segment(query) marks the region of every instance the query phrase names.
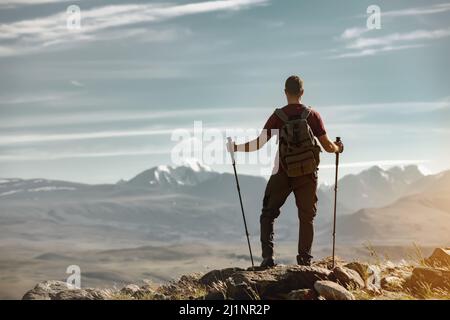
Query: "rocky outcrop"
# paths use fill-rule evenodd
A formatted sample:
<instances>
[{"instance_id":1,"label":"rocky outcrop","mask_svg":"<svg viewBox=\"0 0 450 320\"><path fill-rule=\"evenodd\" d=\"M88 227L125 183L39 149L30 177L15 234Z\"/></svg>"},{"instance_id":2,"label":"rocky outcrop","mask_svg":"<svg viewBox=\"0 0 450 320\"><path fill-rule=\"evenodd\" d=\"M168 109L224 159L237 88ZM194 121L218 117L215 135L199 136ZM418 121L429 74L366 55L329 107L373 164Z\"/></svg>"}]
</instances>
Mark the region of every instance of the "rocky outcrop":
<instances>
[{"instance_id":1,"label":"rocky outcrop","mask_svg":"<svg viewBox=\"0 0 450 320\"><path fill-rule=\"evenodd\" d=\"M431 266L436 267L445 267L450 268L450 247L446 247L448 248L436 248L432 254L429 258L425 259L425 263Z\"/></svg>"},{"instance_id":2,"label":"rocky outcrop","mask_svg":"<svg viewBox=\"0 0 450 320\"><path fill-rule=\"evenodd\" d=\"M388 276L381 279L381 285L382 289L389 291L395 292L399 292L403 290L406 283L406 280L402 278L394 276Z\"/></svg>"},{"instance_id":3,"label":"rocky outcrop","mask_svg":"<svg viewBox=\"0 0 450 320\"><path fill-rule=\"evenodd\" d=\"M201 283L207 286L211 286L215 281L225 281L227 288L228 297L235 299L249 298L257 296L263 299L275 299L284 298L289 293L294 290L301 289L312 289L316 281L329 279L331 271L325 268L310 266L279 266L269 269L256 271L251 269L247 270L237 270L232 272L228 269L220 271L215 270L208 273L200 279ZM218 276L228 274L228 280Z\"/></svg>"},{"instance_id":4,"label":"rocky outcrop","mask_svg":"<svg viewBox=\"0 0 450 320\"><path fill-rule=\"evenodd\" d=\"M355 298L352 293L351 293L343 287L340 285L334 282L330 281L318 281L314 284L314 288L320 296L324 297L327 300L355 300Z\"/></svg>"},{"instance_id":5,"label":"rocky outcrop","mask_svg":"<svg viewBox=\"0 0 450 320\"><path fill-rule=\"evenodd\" d=\"M313 289L297 289L299 290L294 290L289 293L288 296L288 300L317 300L318 298L319 297L317 292Z\"/></svg>"},{"instance_id":6,"label":"rocky outcrop","mask_svg":"<svg viewBox=\"0 0 450 320\"><path fill-rule=\"evenodd\" d=\"M60 281L56 281L45 281L37 284L34 289L30 290L23 296L23 300L106 300L111 298L115 291L110 289L96 289L92 288L82 289L78 289L71 285L67 283Z\"/></svg>"},{"instance_id":7,"label":"rocky outcrop","mask_svg":"<svg viewBox=\"0 0 450 320\"><path fill-rule=\"evenodd\" d=\"M418 267L413 269L412 275L409 281L409 286L414 289L418 291L425 287L432 289L450 290L450 270L443 270L435 269L427 267Z\"/></svg>"},{"instance_id":8,"label":"rocky outcrop","mask_svg":"<svg viewBox=\"0 0 450 320\"><path fill-rule=\"evenodd\" d=\"M386 262L375 265L356 261L348 263L339 260L333 269L329 258L316 262L313 266L281 265L269 269L253 268L246 269L238 268L229 268L211 271L203 275L198 274L183 276L178 280L158 286L129 284L120 289L78 288L60 281L45 281L38 284L24 295L22 299L61 300L96 300L119 299L148 299L155 300L178 299L195 299L218 300L230 299L239 300L272 299L307 300L328 299L337 300L409 298L432 299L438 297L448 297L450 293L450 269L445 266L447 250L436 250L431 257L424 261L423 266L416 266L403 262L398 263Z\"/></svg>"},{"instance_id":9,"label":"rocky outcrop","mask_svg":"<svg viewBox=\"0 0 450 320\"><path fill-rule=\"evenodd\" d=\"M344 267L352 270L358 273L364 283L363 287L370 291L374 293L379 293L381 288L381 283L380 285L381 277L380 267L373 265L367 263L354 261L354 262L347 263Z\"/></svg>"},{"instance_id":10,"label":"rocky outcrop","mask_svg":"<svg viewBox=\"0 0 450 320\"><path fill-rule=\"evenodd\" d=\"M346 288L360 289L365 287L365 283L364 281L358 272L349 268L343 267L337 266L339 267L334 268L332 272L332 278L338 282L340 284Z\"/></svg>"}]
</instances>

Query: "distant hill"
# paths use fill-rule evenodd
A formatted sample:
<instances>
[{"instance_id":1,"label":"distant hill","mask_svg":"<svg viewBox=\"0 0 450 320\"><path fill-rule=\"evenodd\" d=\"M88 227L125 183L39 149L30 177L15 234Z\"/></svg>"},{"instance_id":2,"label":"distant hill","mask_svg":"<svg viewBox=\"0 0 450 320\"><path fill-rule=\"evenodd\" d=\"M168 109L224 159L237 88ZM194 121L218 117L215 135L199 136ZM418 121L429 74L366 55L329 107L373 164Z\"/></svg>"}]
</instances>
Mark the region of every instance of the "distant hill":
<instances>
[{"instance_id":1,"label":"distant hill","mask_svg":"<svg viewBox=\"0 0 450 320\"><path fill-rule=\"evenodd\" d=\"M350 243L357 241L369 241L377 243L387 243L391 244L406 243L450 243L450 170L439 174L423 178L411 187L418 192L401 198L391 204L384 207L371 209L362 209L350 215L341 217L338 222L339 239L343 242Z\"/></svg>"},{"instance_id":2,"label":"distant hill","mask_svg":"<svg viewBox=\"0 0 450 320\"><path fill-rule=\"evenodd\" d=\"M343 177L338 181L339 191L338 199L348 209L353 212L363 208L374 208L384 206L407 194L411 193L415 183L425 177L416 165L410 165L403 167L393 167L387 170L384 170L378 166L374 166L357 174L350 174ZM334 187L323 187L324 190L330 190Z\"/></svg>"},{"instance_id":3,"label":"distant hill","mask_svg":"<svg viewBox=\"0 0 450 320\"><path fill-rule=\"evenodd\" d=\"M243 228L233 174L215 172L196 163L180 167L160 166L144 171L128 181L123 180L116 184L91 185L44 179L0 179L0 239L18 242L25 241L34 243L46 241L55 242L77 241L81 243L117 245L140 245L150 241L183 241L195 239L206 239L214 241L240 240L243 236ZM400 223L394 219L395 213L402 210L393 208L403 202L404 210L421 212L427 209L445 211L447 198L433 198L432 207L426 207L423 198L409 198L417 201L402 199L407 195L427 193L436 188L446 189L448 185L438 176L424 176L415 165L402 168L396 167L388 170L372 167L356 175L344 176L339 182L338 210L340 234L345 233L354 235L351 239L358 240L357 235L374 238L380 233L385 235L409 232L415 229L404 226L410 220L404 219ZM260 177L240 175L241 188L250 231L256 241L259 234L259 217L266 180ZM316 219L317 243L328 241L332 215L333 187L321 186L318 191L319 205ZM276 237L280 240L296 240L298 235L298 218L292 195L283 208L281 216L276 224ZM440 214L436 227L432 219L419 228L432 239L434 230L440 227ZM381 219L385 215L394 217ZM367 209L380 207L384 209ZM384 225L392 223L389 228Z\"/></svg>"}]
</instances>

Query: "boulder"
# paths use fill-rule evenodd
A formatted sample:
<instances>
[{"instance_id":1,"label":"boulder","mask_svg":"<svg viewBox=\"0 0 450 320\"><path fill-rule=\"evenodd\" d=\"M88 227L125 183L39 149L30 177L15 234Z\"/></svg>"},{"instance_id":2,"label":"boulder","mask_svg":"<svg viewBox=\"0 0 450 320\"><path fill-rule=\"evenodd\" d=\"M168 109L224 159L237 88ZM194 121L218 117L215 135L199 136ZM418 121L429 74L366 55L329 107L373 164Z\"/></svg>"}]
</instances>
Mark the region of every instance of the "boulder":
<instances>
[{"instance_id":1,"label":"boulder","mask_svg":"<svg viewBox=\"0 0 450 320\"><path fill-rule=\"evenodd\" d=\"M261 299L278 299L282 296L287 294L293 290L300 289L311 289L314 287L314 283L319 280L328 280L330 275L330 271L324 268L309 266L289 266L285 267L277 267L260 271L239 271L231 276L235 283L246 283L250 285Z\"/></svg>"},{"instance_id":2,"label":"boulder","mask_svg":"<svg viewBox=\"0 0 450 320\"><path fill-rule=\"evenodd\" d=\"M406 282L406 280L402 278L394 276L387 276L381 279L381 288L385 290L394 292L398 292L402 291L404 286Z\"/></svg>"},{"instance_id":3,"label":"boulder","mask_svg":"<svg viewBox=\"0 0 450 320\"><path fill-rule=\"evenodd\" d=\"M132 295L134 298L139 299L147 298L148 299L153 299L156 292L155 288L148 284L144 284L146 285L141 286L138 291L135 291ZM127 287L125 287L121 290L123 290ZM133 289L132 287L132 290L135 290L135 288Z\"/></svg>"},{"instance_id":4,"label":"boulder","mask_svg":"<svg viewBox=\"0 0 450 320\"><path fill-rule=\"evenodd\" d=\"M71 289L62 291L57 293L51 300L109 300L115 292L108 289L98 289L88 288L86 289Z\"/></svg>"},{"instance_id":5,"label":"boulder","mask_svg":"<svg viewBox=\"0 0 450 320\"><path fill-rule=\"evenodd\" d=\"M226 299L226 295L221 291L219 290L213 289L209 291L208 292L203 299L208 300L224 300Z\"/></svg>"},{"instance_id":6,"label":"boulder","mask_svg":"<svg viewBox=\"0 0 450 320\"><path fill-rule=\"evenodd\" d=\"M153 296L153 300L169 300L169 297L161 293L157 293L157 291Z\"/></svg>"},{"instance_id":7,"label":"boulder","mask_svg":"<svg viewBox=\"0 0 450 320\"><path fill-rule=\"evenodd\" d=\"M35 288L29 291L23 296L22 300L106 300L111 298L116 291L109 289L95 289L93 288L79 289L72 285L61 281L51 280L41 282L36 285Z\"/></svg>"},{"instance_id":8,"label":"boulder","mask_svg":"<svg viewBox=\"0 0 450 320\"><path fill-rule=\"evenodd\" d=\"M431 256L429 258L425 259L426 264L436 267L450 267L450 247L448 248L436 248L433 252Z\"/></svg>"},{"instance_id":9,"label":"boulder","mask_svg":"<svg viewBox=\"0 0 450 320\"><path fill-rule=\"evenodd\" d=\"M334 282L325 280L326 281L318 281L314 284L314 288L318 294L327 300L356 300L352 293L340 285Z\"/></svg>"},{"instance_id":10,"label":"boulder","mask_svg":"<svg viewBox=\"0 0 450 320\"><path fill-rule=\"evenodd\" d=\"M450 270L443 270L435 269L427 267L417 267L413 269L412 275L409 281L409 286L414 289L419 291L425 285L433 289L437 289L450 290Z\"/></svg>"},{"instance_id":11,"label":"boulder","mask_svg":"<svg viewBox=\"0 0 450 320\"><path fill-rule=\"evenodd\" d=\"M209 272L202 276L199 280L200 283L204 285L212 285L212 283L216 282L221 281L225 282L225 280L235 273L239 271L244 271L244 269L240 268L227 268L225 269L217 270L213 270Z\"/></svg>"},{"instance_id":12,"label":"boulder","mask_svg":"<svg viewBox=\"0 0 450 320\"><path fill-rule=\"evenodd\" d=\"M365 283L364 281L357 271L344 267L339 267L339 266L334 268L331 275L333 279L346 288L356 289L360 289L365 287Z\"/></svg>"},{"instance_id":13,"label":"boulder","mask_svg":"<svg viewBox=\"0 0 450 320\"><path fill-rule=\"evenodd\" d=\"M294 290L290 292L287 296L287 299L290 300L317 300L318 298L318 296L315 290L311 289L297 289L299 290Z\"/></svg>"},{"instance_id":14,"label":"boulder","mask_svg":"<svg viewBox=\"0 0 450 320\"><path fill-rule=\"evenodd\" d=\"M204 275L198 282L211 288L214 284L221 281L226 283L227 287L227 297L249 297L249 291L252 298L256 294L258 298L267 299L277 299L285 296L293 290L302 289L312 289L316 280L328 280L330 275L331 271L327 269L315 266L301 266L296 265L292 266L278 266L273 268L261 270L246 270L235 268L231 268L220 270L214 270Z\"/></svg>"},{"instance_id":15,"label":"boulder","mask_svg":"<svg viewBox=\"0 0 450 320\"><path fill-rule=\"evenodd\" d=\"M138 285L134 284L128 284L120 290L120 293L123 294L133 296L140 293L141 289Z\"/></svg>"},{"instance_id":16,"label":"boulder","mask_svg":"<svg viewBox=\"0 0 450 320\"><path fill-rule=\"evenodd\" d=\"M232 278L229 278L226 282L227 292L226 290L226 295L228 299L239 300L257 300L259 297L255 290L257 288L251 288L253 287L249 284L245 282L236 283Z\"/></svg>"},{"instance_id":17,"label":"boulder","mask_svg":"<svg viewBox=\"0 0 450 320\"><path fill-rule=\"evenodd\" d=\"M345 265L346 268L351 269L357 272L363 280L365 288L373 292L377 293L382 288L380 283L381 279L381 271L379 267L365 263L358 262L354 261L356 262L351 262Z\"/></svg>"},{"instance_id":18,"label":"boulder","mask_svg":"<svg viewBox=\"0 0 450 320\"><path fill-rule=\"evenodd\" d=\"M49 280L38 283L33 289L26 292L22 299L25 300L50 300L54 298L59 292L64 291L70 289L74 289L76 288L72 285L62 281L52 280Z\"/></svg>"}]
</instances>

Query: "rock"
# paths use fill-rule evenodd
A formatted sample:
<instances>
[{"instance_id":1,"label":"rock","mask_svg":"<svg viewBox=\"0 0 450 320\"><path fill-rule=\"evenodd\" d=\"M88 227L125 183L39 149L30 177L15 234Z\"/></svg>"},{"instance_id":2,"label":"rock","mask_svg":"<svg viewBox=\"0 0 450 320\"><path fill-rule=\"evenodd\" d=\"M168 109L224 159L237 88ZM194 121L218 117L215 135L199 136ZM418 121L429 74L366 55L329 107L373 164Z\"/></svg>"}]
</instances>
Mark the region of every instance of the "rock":
<instances>
[{"instance_id":1,"label":"rock","mask_svg":"<svg viewBox=\"0 0 450 320\"><path fill-rule=\"evenodd\" d=\"M287 297L289 301L290 300L317 300L318 298L318 296L315 290L311 289L297 289L299 290L294 290L289 293Z\"/></svg>"},{"instance_id":2,"label":"rock","mask_svg":"<svg viewBox=\"0 0 450 320\"><path fill-rule=\"evenodd\" d=\"M356 271L365 282L369 277L370 275L369 267L369 264L365 263L358 262L354 261L346 264L343 266L345 267L352 270Z\"/></svg>"},{"instance_id":3,"label":"rock","mask_svg":"<svg viewBox=\"0 0 450 320\"><path fill-rule=\"evenodd\" d=\"M168 299L170 298L165 295L161 293L155 293L153 296L153 300L170 300Z\"/></svg>"},{"instance_id":4,"label":"rock","mask_svg":"<svg viewBox=\"0 0 450 320\"><path fill-rule=\"evenodd\" d=\"M254 300L258 299L258 295L255 291L248 283L244 282L239 283L235 283L233 279L229 278L226 282L226 284L227 290L226 295L229 299L238 300Z\"/></svg>"},{"instance_id":5,"label":"rock","mask_svg":"<svg viewBox=\"0 0 450 320\"><path fill-rule=\"evenodd\" d=\"M355 300L354 295L346 289L340 285L334 282L325 280L326 281L318 281L314 284L314 288L318 294L327 300Z\"/></svg>"},{"instance_id":6,"label":"rock","mask_svg":"<svg viewBox=\"0 0 450 320\"><path fill-rule=\"evenodd\" d=\"M218 290L212 289L214 290L211 290L205 295L204 299L207 300L224 300L226 299L226 295L222 292Z\"/></svg>"},{"instance_id":7,"label":"rock","mask_svg":"<svg viewBox=\"0 0 450 320\"><path fill-rule=\"evenodd\" d=\"M436 248L433 252L431 256L429 258L425 259L426 264L436 267L450 267L450 247L448 248Z\"/></svg>"},{"instance_id":8,"label":"rock","mask_svg":"<svg viewBox=\"0 0 450 320\"><path fill-rule=\"evenodd\" d=\"M312 289L316 280L328 280L330 273L328 269L310 266L297 266L277 267L260 271L241 271L237 272L231 276L235 283L246 283L255 290L255 291L261 299L278 299L282 296L287 294L293 290L300 289Z\"/></svg>"},{"instance_id":9,"label":"rock","mask_svg":"<svg viewBox=\"0 0 450 320\"><path fill-rule=\"evenodd\" d=\"M138 285L134 284L128 284L120 290L120 293L123 294L132 296L141 294L140 293L141 289Z\"/></svg>"},{"instance_id":10,"label":"rock","mask_svg":"<svg viewBox=\"0 0 450 320\"><path fill-rule=\"evenodd\" d=\"M429 286L432 290L437 288L445 290L450 290L450 270L443 270L435 269L427 267L417 267L413 269L412 275L409 281L409 286L419 292L424 285Z\"/></svg>"},{"instance_id":11,"label":"rock","mask_svg":"<svg viewBox=\"0 0 450 320\"><path fill-rule=\"evenodd\" d=\"M96 289L90 288L82 289L78 289L72 285L65 282L59 281L52 280L48 281L44 281L37 284L34 289L30 290L23 296L22 300L106 300L111 298L115 291L110 289Z\"/></svg>"},{"instance_id":12,"label":"rock","mask_svg":"<svg viewBox=\"0 0 450 320\"><path fill-rule=\"evenodd\" d=\"M340 267L338 266L333 269L332 273L332 277L340 284L346 288L356 289L360 289L365 287L365 283L364 281L357 271L344 267Z\"/></svg>"},{"instance_id":13,"label":"rock","mask_svg":"<svg viewBox=\"0 0 450 320\"><path fill-rule=\"evenodd\" d=\"M114 291L107 289L98 289L88 288L86 289L71 289L62 291L57 293L51 300L106 300L110 299Z\"/></svg>"},{"instance_id":14,"label":"rock","mask_svg":"<svg viewBox=\"0 0 450 320\"><path fill-rule=\"evenodd\" d=\"M198 282L209 287L213 287L213 284L221 281L232 287L231 295L235 296L237 295L248 296L247 292L249 288L255 292L259 298L266 299L270 299L279 298L286 295L293 290L302 289L312 289L316 280L328 280L330 274L330 270L324 268L313 266L301 266L296 265L292 266L278 266L274 268L259 270L246 270L234 268L230 268L222 270L214 270L204 275ZM227 292L227 297L229 297L230 292ZM246 288L243 284L249 285ZM251 292L250 296L254 295Z\"/></svg>"},{"instance_id":15,"label":"rock","mask_svg":"<svg viewBox=\"0 0 450 320\"><path fill-rule=\"evenodd\" d=\"M22 298L24 300L50 300L54 298L56 294L62 291L70 289L75 289L74 286L65 282L53 280L47 280L49 281L44 281L37 284L33 289L28 291Z\"/></svg>"},{"instance_id":16,"label":"rock","mask_svg":"<svg viewBox=\"0 0 450 320\"><path fill-rule=\"evenodd\" d=\"M139 299L147 298L148 299L153 299L153 297L155 294L156 293L154 288L148 284L146 284L142 286L138 290L131 294L134 298ZM123 288L122 288L121 292L127 287L127 286Z\"/></svg>"},{"instance_id":17,"label":"rock","mask_svg":"<svg viewBox=\"0 0 450 320\"><path fill-rule=\"evenodd\" d=\"M199 280L200 283L204 285L211 285L212 283L220 281L224 281L228 278L235 273L239 271L244 271L244 269L240 268L228 268L224 269L218 270L213 270L209 272L202 276Z\"/></svg>"},{"instance_id":18,"label":"rock","mask_svg":"<svg viewBox=\"0 0 450 320\"><path fill-rule=\"evenodd\" d=\"M381 280L381 272L380 268L374 265L370 265L366 263L356 262L351 262L345 265L346 268L351 269L357 272L360 276L364 282L365 288L372 292L379 293L381 286L380 282Z\"/></svg>"},{"instance_id":19,"label":"rock","mask_svg":"<svg viewBox=\"0 0 450 320\"><path fill-rule=\"evenodd\" d=\"M405 279L399 278L401 277L391 276L387 276L381 279L381 288L385 290L395 292L399 292L403 290L403 287L406 282Z\"/></svg>"}]
</instances>

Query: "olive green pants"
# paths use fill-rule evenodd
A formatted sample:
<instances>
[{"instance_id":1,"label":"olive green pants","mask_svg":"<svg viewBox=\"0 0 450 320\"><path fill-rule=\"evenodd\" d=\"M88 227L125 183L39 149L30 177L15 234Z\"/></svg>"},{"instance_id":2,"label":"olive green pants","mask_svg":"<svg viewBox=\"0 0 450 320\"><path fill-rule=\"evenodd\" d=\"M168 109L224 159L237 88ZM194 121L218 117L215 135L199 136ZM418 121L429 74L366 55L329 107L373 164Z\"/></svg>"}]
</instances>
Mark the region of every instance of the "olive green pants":
<instances>
[{"instance_id":1,"label":"olive green pants","mask_svg":"<svg viewBox=\"0 0 450 320\"><path fill-rule=\"evenodd\" d=\"M262 248L262 258L272 258L274 245L273 240L273 228L275 219L280 215L280 210L289 195L293 192L295 196L296 205L298 209L299 227L298 253L301 258L312 259L311 250L314 233L313 221L317 210L317 198L316 194L317 186L317 172L312 174L299 177L291 178L283 171L280 171L276 174L271 176L266 187L263 203L262 213L260 217L260 237Z\"/></svg>"}]
</instances>

